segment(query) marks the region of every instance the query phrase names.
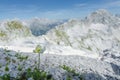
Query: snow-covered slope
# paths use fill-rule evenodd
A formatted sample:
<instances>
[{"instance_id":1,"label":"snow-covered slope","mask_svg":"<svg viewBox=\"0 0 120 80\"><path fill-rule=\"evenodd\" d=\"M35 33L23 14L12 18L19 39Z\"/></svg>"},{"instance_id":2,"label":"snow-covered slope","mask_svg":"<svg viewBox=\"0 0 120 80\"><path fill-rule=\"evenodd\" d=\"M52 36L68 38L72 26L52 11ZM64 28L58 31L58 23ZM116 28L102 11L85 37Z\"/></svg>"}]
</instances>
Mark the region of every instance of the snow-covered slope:
<instances>
[{"instance_id":1,"label":"snow-covered slope","mask_svg":"<svg viewBox=\"0 0 120 80\"><path fill-rule=\"evenodd\" d=\"M59 45L66 46L70 46L75 49L82 50L88 53L88 52L92 54L99 54L97 55L102 56L106 50L107 51L112 50L117 52L118 54L120 51L120 19L117 17L116 17L105 10L99 10L95 12L94 12L87 17L86 19L82 20L71 20L63 24L58 26L54 29L48 32L46 36L47 36L50 41L53 41L54 44ZM53 36L55 37L52 37Z\"/></svg>"}]
</instances>

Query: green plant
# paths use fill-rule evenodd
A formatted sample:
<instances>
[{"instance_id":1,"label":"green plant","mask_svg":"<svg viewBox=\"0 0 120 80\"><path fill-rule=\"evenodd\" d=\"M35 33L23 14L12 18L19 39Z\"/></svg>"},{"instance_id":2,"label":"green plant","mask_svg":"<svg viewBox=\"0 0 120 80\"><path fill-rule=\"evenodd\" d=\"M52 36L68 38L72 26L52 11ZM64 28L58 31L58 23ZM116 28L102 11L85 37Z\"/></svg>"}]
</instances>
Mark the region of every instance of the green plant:
<instances>
[{"instance_id":1,"label":"green plant","mask_svg":"<svg viewBox=\"0 0 120 80\"><path fill-rule=\"evenodd\" d=\"M8 65L6 65L5 70L5 71L9 71L9 69Z\"/></svg>"},{"instance_id":2,"label":"green plant","mask_svg":"<svg viewBox=\"0 0 120 80\"><path fill-rule=\"evenodd\" d=\"M71 76L67 76L66 80L72 80Z\"/></svg>"},{"instance_id":3,"label":"green plant","mask_svg":"<svg viewBox=\"0 0 120 80\"><path fill-rule=\"evenodd\" d=\"M24 56L19 53L16 53L15 57L18 57L16 58L20 60L21 61L29 59L28 58L28 56Z\"/></svg>"},{"instance_id":4,"label":"green plant","mask_svg":"<svg viewBox=\"0 0 120 80\"><path fill-rule=\"evenodd\" d=\"M71 73L77 74L74 69L72 69L69 67L65 65L64 65L60 67L67 71Z\"/></svg>"},{"instance_id":5,"label":"green plant","mask_svg":"<svg viewBox=\"0 0 120 80\"><path fill-rule=\"evenodd\" d=\"M10 80L10 74L5 74L2 76L0 76L0 80Z\"/></svg>"},{"instance_id":6,"label":"green plant","mask_svg":"<svg viewBox=\"0 0 120 80\"><path fill-rule=\"evenodd\" d=\"M34 80L42 78L44 78L42 79L46 78L46 72L40 71L39 69L35 69L33 72L33 78Z\"/></svg>"},{"instance_id":7,"label":"green plant","mask_svg":"<svg viewBox=\"0 0 120 80\"><path fill-rule=\"evenodd\" d=\"M2 67L1 63L0 65L0 69Z\"/></svg>"},{"instance_id":8,"label":"green plant","mask_svg":"<svg viewBox=\"0 0 120 80\"><path fill-rule=\"evenodd\" d=\"M32 51L35 53L40 53L42 48L41 47L40 45L37 45L35 49L35 50Z\"/></svg>"},{"instance_id":9,"label":"green plant","mask_svg":"<svg viewBox=\"0 0 120 80\"><path fill-rule=\"evenodd\" d=\"M10 57L6 56L8 57L5 57L6 62L7 61L10 61Z\"/></svg>"},{"instance_id":10,"label":"green plant","mask_svg":"<svg viewBox=\"0 0 120 80\"><path fill-rule=\"evenodd\" d=\"M49 75L47 73L36 68L35 67L32 71L31 68L29 68L25 71L27 72L23 72L22 74L19 75L21 76L16 79L19 80L29 80L27 79L32 78L34 80L52 80L52 75L50 78Z\"/></svg>"},{"instance_id":11,"label":"green plant","mask_svg":"<svg viewBox=\"0 0 120 80\"><path fill-rule=\"evenodd\" d=\"M7 49L9 48L5 48L4 50L5 52L9 52L11 51Z\"/></svg>"},{"instance_id":12,"label":"green plant","mask_svg":"<svg viewBox=\"0 0 120 80\"><path fill-rule=\"evenodd\" d=\"M18 65L18 68L16 68L20 71L22 71L22 66Z\"/></svg>"},{"instance_id":13,"label":"green plant","mask_svg":"<svg viewBox=\"0 0 120 80\"><path fill-rule=\"evenodd\" d=\"M10 74L5 74L2 76L0 76L0 80L29 80L27 79L32 78L32 80L53 80L52 75L48 74L44 71L38 70L40 69L34 68L32 71L31 68L29 68L27 69L16 77L11 77Z\"/></svg>"},{"instance_id":14,"label":"green plant","mask_svg":"<svg viewBox=\"0 0 120 80\"><path fill-rule=\"evenodd\" d=\"M38 68L39 70L40 62L40 54L43 53L42 47L39 45L37 45L35 49L36 50L33 50L34 53L38 53Z\"/></svg>"},{"instance_id":15,"label":"green plant","mask_svg":"<svg viewBox=\"0 0 120 80\"><path fill-rule=\"evenodd\" d=\"M83 78L79 73L75 72L75 70L65 65L61 66L60 67L65 70L70 74L68 74L66 79L68 80L72 80L72 76L75 77L73 76L78 76L79 80L85 80Z\"/></svg>"}]
</instances>

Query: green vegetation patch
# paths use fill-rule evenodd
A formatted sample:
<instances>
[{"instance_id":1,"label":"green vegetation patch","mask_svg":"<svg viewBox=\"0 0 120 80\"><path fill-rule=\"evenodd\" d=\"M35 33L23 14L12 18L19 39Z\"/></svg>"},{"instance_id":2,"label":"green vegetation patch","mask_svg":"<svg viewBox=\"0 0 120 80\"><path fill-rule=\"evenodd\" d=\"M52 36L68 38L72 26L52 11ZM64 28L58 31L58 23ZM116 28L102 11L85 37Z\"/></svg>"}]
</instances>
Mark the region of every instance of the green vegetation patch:
<instances>
[{"instance_id":1,"label":"green vegetation patch","mask_svg":"<svg viewBox=\"0 0 120 80\"><path fill-rule=\"evenodd\" d=\"M5 31L0 31L0 37L6 37L7 35Z\"/></svg>"},{"instance_id":2,"label":"green vegetation patch","mask_svg":"<svg viewBox=\"0 0 120 80\"><path fill-rule=\"evenodd\" d=\"M23 26L20 22L16 21L11 21L7 23L8 27L11 29L19 29L23 28Z\"/></svg>"},{"instance_id":3,"label":"green vegetation patch","mask_svg":"<svg viewBox=\"0 0 120 80\"><path fill-rule=\"evenodd\" d=\"M9 21L8 23L7 21L7 25L6 29L11 33L13 33L17 35L17 36L22 34L22 35L26 37L26 36L30 36L31 34L31 32L28 27L23 25L21 22L17 21Z\"/></svg>"},{"instance_id":4,"label":"green vegetation patch","mask_svg":"<svg viewBox=\"0 0 120 80\"><path fill-rule=\"evenodd\" d=\"M53 76L49 74L47 74L47 72L39 70L40 69L34 68L32 71L31 68L29 68L27 69L16 77L11 77L10 74L5 74L2 76L0 76L0 80L26 80L30 79L35 80L55 80L51 77ZM6 70L7 71L9 71L7 67Z\"/></svg>"},{"instance_id":5,"label":"green vegetation patch","mask_svg":"<svg viewBox=\"0 0 120 80\"><path fill-rule=\"evenodd\" d=\"M72 46L69 40L69 36L63 31L57 30L56 28L55 33L58 38L57 44L58 43L62 40L62 42L63 40L65 44L71 46Z\"/></svg>"},{"instance_id":6,"label":"green vegetation patch","mask_svg":"<svg viewBox=\"0 0 120 80\"><path fill-rule=\"evenodd\" d=\"M59 67L63 68L62 69L66 70L68 74L67 73L66 80L73 80L73 78L74 77L78 77L75 79L74 80L84 80L84 78L82 77L83 76L78 73L73 69L68 66L64 65Z\"/></svg>"}]
</instances>

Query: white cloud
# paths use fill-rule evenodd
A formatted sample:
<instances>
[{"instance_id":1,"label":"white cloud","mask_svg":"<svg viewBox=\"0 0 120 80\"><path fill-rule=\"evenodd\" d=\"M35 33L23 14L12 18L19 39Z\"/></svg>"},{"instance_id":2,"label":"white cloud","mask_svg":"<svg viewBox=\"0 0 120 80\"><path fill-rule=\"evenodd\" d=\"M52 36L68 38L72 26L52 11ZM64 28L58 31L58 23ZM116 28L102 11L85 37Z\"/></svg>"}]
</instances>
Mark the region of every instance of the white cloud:
<instances>
[{"instance_id":1,"label":"white cloud","mask_svg":"<svg viewBox=\"0 0 120 80\"><path fill-rule=\"evenodd\" d=\"M71 11L69 10L55 10L53 11L49 11L39 12L40 17L49 18L57 18L61 19L64 18L68 18L69 14L70 16Z\"/></svg>"},{"instance_id":2,"label":"white cloud","mask_svg":"<svg viewBox=\"0 0 120 80\"><path fill-rule=\"evenodd\" d=\"M18 5L0 5L0 12L7 13L8 13L12 14L10 13L15 14L21 13L19 14L24 13L37 12L40 8L34 5L28 5L24 7L22 7Z\"/></svg>"},{"instance_id":3,"label":"white cloud","mask_svg":"<svg viewBox=\"0 0 120 80\"><path fill-rule=\"evenodd\" d=\"M120 7L120 0L115 0L113 1L108 3L107 6L110 7L108 6L112 7L116 7L114 6L119 7Z\"/></svg>"},{"instance_id":4,"label":"white cloud","mask_svg":"<svg viewBox=\"0 0 120 80\"><path fill-rule=\"evenodd\" d=\"M76 4L73 6L78 7L84 7L88 4L84 3L79 3L81 4Z\"/></svg>"}]
</instances>

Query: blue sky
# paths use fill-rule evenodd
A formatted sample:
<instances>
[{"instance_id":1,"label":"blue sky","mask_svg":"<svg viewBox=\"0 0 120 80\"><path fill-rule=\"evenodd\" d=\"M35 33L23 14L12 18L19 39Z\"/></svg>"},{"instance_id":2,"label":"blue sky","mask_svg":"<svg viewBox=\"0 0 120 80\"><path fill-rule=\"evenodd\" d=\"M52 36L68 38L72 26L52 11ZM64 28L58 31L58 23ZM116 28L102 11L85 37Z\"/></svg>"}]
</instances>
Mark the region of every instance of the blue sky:
<instances>
[{"instance_id":1,"label":"blue sky","mask_svg":"<svg viewBox=\"0 0 120 80\"><path fill-rule=\"evenodd\" d=\"M11 19L15 18L26 19L37 17L43 18L58 19L62 19L75 18L79 18L87 16L88 14L98 9L106 9L114 14L120 14L120 0L0 0L0 19Z\"/></svg>"}]
</instances>

